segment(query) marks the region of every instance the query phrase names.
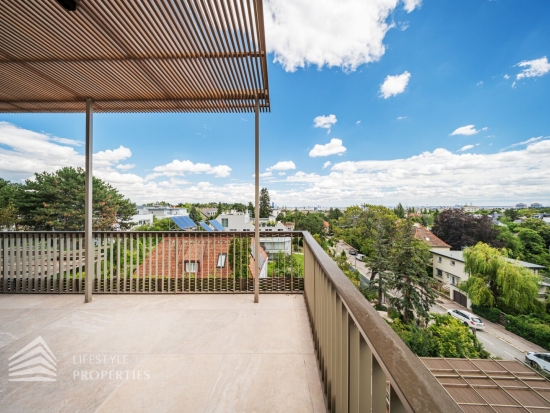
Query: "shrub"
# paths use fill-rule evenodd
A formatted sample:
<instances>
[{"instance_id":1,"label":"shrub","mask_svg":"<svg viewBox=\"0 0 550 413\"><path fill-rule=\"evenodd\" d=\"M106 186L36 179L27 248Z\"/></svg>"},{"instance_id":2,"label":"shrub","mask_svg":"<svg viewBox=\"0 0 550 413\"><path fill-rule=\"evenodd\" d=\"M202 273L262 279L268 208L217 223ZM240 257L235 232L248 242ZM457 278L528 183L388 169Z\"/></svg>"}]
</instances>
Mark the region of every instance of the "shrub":
<instances>
[{"instance_id":1,"label":"shrub","mask_svg":"<svg viewBox=\"0 0 550 413\"><path fill-rule=\"evenodd\" d=\"M541 318L529 316L517 316L507 315L507 319L505 329L535 344L539 345L547 350L550 350L550 325L544 324L544 320Z\"/></svg>"},{"instance_id":2,"label":"shrub","mask_svg":"<svg viewBox=\"0 0 550 413\"><path fill-rule=\"evenodd\" d=\"M499 323L500 319L500 315L501 311L499 309L492 307L486 307L482 306L472 305L471 309L473 313L478 315L490 321L495 323Z\"/></svg>"}]
</instances>

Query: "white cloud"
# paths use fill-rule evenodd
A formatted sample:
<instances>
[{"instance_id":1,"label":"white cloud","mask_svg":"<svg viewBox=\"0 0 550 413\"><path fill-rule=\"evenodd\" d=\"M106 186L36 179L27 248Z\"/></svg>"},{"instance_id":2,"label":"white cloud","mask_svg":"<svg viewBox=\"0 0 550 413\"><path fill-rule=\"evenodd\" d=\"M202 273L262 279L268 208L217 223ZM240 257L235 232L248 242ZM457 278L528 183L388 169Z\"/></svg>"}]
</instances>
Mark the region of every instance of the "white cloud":
<instances>
[{"instance_id":1,"label":"white cloud","mask_svg":"<svg viewBox=\"0 0 550 413\"><path fill-rule=\"evenodd\" d=\"M359 124L361 124L361 120L360 120L356 121L357 126Z\"/></svg>"},{"instance_id":2,"label":"white cloud","mask_svg":"<svg viewBox=\"0 0 550 413\"><path fill-rule=\"evenodd\" d=\"M278 174L279 176L283 176L286 175L286 172L279 172Z\"/></svg>"},{"instance_id":3,"label":"white cloud","mask_svg":"<svg viewBox=\"0 0 550 413\"><path fill-rule=\"evenodd\" d=\"M504 79L508 80L509 78L510 80L510 76L507 74L505 74L504 77Z\"/></svg>"},{"instance_id":4,"label":"white cloud","mask_svg":"<svg viewBox=\"0 0 550 413\"><path fill-rule=\"evenodd\" d=\"M522 142L516 143L502 149L500 150L503 151L504 151L515 147L532 144L532 143L537 142L543 139L550 138L548 137L540 136L538 137L534 137Z\"/></svg>"},{"instance_id":5,"label":"white cloud","mask_svg":"<svg viewBox=\"0 0 550 413\"><path fill-rule=\"evenodd\" d=\"M312 64L317 66L340 67L346 72L353 71L360 65L378 61L386 53L383 41L387 31L395 25L387 20L399 3L399 0L292 0L271 0L264 3L265 28L268 51L274 53L274 61L280 63L286 71L294 71L298 68ZM419 4L418 0L406 0L405 5L406 10L411 11Z\"/></svg>"},{"instance_id":6,"label":"white cloud","mask_svg":"<svg viewBox=\"0 0 550 413\"><path fill-rule=\"evenodd\" d=\"M324 145L316 144L313 149L309 153L309 157L314 157L327 156L336 154L340 155L344 153L347 149L342 145L342 139L333 138L330 142Z\"/></svg>"},{"instance_id":7,"label":"white cloud","mask_svg":"<svg viewBox=\"0 0 550 413\"><path fill-rule=\"evenodd\" d=\"M332 165L331 161L326 161L323 165L322 169L326 169L328 167Z\"/></svg>"},{"instance_id":8,"label":"white cloud","mask_svg":"<svg viewBox=\"0 0 550 413\"><path fill-rule=\"evenodd\" d=\"M287 170L296 169L296 166L293 161L281 161L266 169L268 171L276 170L280 170L282 171Z\"/></svg>"},{"instance_id":9,"label":"white cloud","mask_svg":"<svg viewBox=\"0 0 550 413\"><path fill-rule=\"evenodd\" d=\"M153 168L154 173L147 176L146 179L153 179L162 176L183 176L187 173L197 174L202 173L210 174L221 178L229 176L232 169L226 165L211 166L210 164L202 163L194 163L189 160L174 160L170 163Z\"/></svg>"},{"instance_id":10,"label":"white cloud","mask_svg":"<svg viewBox=\"0 0 550 413\"><path fill-rule=\"evenodd\" d=\"M523 78L535 77L539 77L544 75L550 72L550 64L546 56L541 58L528 61L522 61L515 66L524 67L525 69L516 76L516 80L519 80Z\"/></svg>"},{"instance_id":11,"label":"white cloud","mask_svg":"<svg viewBox=\"0 0 550 413\"><path fill-rule=\"evenodd\" d=\"M385 79L383 83L380 88L380 95L386 99L404 92L407 86L410 79L411 75L407 70L403 74L394 76L388 75Z\"/></svg>"},{"instance_id":12,"label":"white cloud","mask_svg":"<svg viewBox=\"0 0 550 413\"><path fill-rule=\"evenodd\" d=\"M397 120L403 120L407 118L407 116L401 116L397 117Z\"/></svg>"},{"instance_id":13,"label":"white cloud","mask_svg":"<svg viewBox=\"0 0 550 413\"><path fill-rule=\"evenodd\" d=\"M325 116L321 115L314 118L314 127L317 128L323 128L328 129L327 133L330 133L331 128L337 121L337 117L333 114L329 114L331 115Z\"/></svg>"},{"instance_id":14,"label":"white cloud","mask_svg":"<svg viewBox=\"0 0 550 413\"><path fill-rule=\"evenodd\" d=\"M479 87L482 86L484 82L482 81L478 81L480 82L476 82L478 83L475 85Z\"/></svg>"},{"instance_id":15,"label":"white cloud","mask_svg":"<svg viewBox=\"0 0 550 413\"><path fill-rule=\"evenodd\" d=\"M420 6L422 2L422 0L403 0L405 12L406 10L408 14L409 13L412 12L415 8Z\"/></svg>"},{"instance_id":16,"label":"white cloud","mask_svg":"<svg viewBox=\"0 0 550 413\"><path fill-rule=\"evenodd\" d=\"M50 136L50 140L64 145L77 146L81 146L85 143L84 142L70 139L65 138L61 138L52 136Z\"/></svg>"},{"instance_id":17,"label":"white cloud","mask_svg":"<svg viewBox=\"0 0 550 413\"><path fill-rule=\"evenodd\" d=\"M458 128L450 134L450 136L461 135L469 136L472 135L479 133L481 131L485 131L489 128L485 127L484 128L477 130L474 125L468 125L466 126L460 127Z\"/></svg>"},{"instance_id":18,"label":"white cloud","mask_svg":"<svg viewBox=\"0 0 550 413\"><path fill-rule=\"evenodd\" d=\"M498 204L514 203L518 199L535 198L545 203L550 202L550 193L546 190L550 185L550 138L532 143L523 149L491 154L461 153L454 153L441 148L402 159L352 161L336 163L328 173L320 174L300 172L287 177L287 182L292 185L288 190L279 193L278 202L290 205L301 205L317 202L328 205L347 205L369 203L393 205L406 199L409 204L418 205L454 205L461 199L469 199L480 204Z\"/></svg>"},{"instance_id":19,"label":"white cloud","mask_svg":"<svg viewBox=\"0 0 550 413\"><path fill-rule=\"evenodd\" d=\"M473 148L475 146L471 144L468 145L466 145L462 147L459 151L466 151Z\"/></svg>"},{"instance_id":20,"label":"white cloud","mask_svg":"<svg viewBox=\"0 0 550 413\"><path fill-rule=\"evenodd\" d=\"M93 159L94 167L101 166L103 167L112 166L119 163L121 161L131 157L132 153L130 149L122 146L118 148L113 150L108 150L102 151L95 153Z\"/></svg>"},{"instance_id":21,"label":"white cloud","mask_svg":"<svg viewBox=\"0 0 550 413\"><path fill-rule=\"evenodd\" d=\"M116 166L116 169L123 170L127 170L135 168L136 165L134 164L120 164Z\"/></svg>"}]
</instances>

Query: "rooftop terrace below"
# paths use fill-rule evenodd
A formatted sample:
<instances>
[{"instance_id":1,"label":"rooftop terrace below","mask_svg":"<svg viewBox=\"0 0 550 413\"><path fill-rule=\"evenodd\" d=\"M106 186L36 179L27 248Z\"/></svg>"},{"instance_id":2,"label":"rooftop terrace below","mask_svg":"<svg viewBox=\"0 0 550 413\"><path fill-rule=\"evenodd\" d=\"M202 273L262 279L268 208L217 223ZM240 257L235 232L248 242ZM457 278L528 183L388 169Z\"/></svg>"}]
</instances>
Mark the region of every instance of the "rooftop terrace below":
<instances>
[{"instance_id":1,"label":"rooftop terrace below","mask_svg":"<svg viewBox=\"0 0 550 413\"><path fill-rule=\"evenodd\" d=\"M96 295L92 303L84 304L81 295L0 295L0 404L3 412L122 412L322 412L326 411L307 312L303 295L262 294L259 304L254 304L252 294L234 294L147 295ZM56 381L31 382L9 381L9 359L40 336L55 356Z\"/></svg>"}]
</instances>

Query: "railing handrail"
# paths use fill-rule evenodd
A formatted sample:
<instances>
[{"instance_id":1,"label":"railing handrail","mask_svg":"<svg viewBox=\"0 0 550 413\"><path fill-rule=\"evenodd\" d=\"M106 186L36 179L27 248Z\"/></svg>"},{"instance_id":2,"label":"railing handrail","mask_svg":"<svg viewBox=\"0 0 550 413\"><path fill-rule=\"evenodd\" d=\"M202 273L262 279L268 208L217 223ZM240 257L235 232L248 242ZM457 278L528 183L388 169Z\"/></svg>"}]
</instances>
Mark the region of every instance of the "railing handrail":
<instances>
[{"instance_id":1,"label":"railing handrail","mask_svg":"<svg viewBox=\"0 0 550 413\"><path fill-rule=\"evenodd\" d=\"M153 234L189 234L212 235L230 235L234 234L239 235L246 235L250 237L254 237L254 231L188 231L178 230L156 231L136 231L132 230L124 231L119 231L111 230L107 231L93 230L93 234ZM67 231L63 230L59 231L54 230L50 231L42 230L34 230L30 231L0 231L0 235L19 234L84 234L84 231ZM280 231L275 232L265 231L260 231L261 236L266 235L270 237L291 236L295 236L302 237L303 231Z\"/></svg>"},{"instance_id":2,"label":"railing handrail","mask_svg":"<svg viewBox=\"0 0 550 413\"><path fill-rule=\"evenodd\" d=\"M324 271L359 330L390 382L397 392L404 406L411 412L427 412L462 413L461 409L431 373L378 313L340 269L334 261L321 247L308 232L303 232L304 239L319 264Z\"/></svg>"}]
</instances>

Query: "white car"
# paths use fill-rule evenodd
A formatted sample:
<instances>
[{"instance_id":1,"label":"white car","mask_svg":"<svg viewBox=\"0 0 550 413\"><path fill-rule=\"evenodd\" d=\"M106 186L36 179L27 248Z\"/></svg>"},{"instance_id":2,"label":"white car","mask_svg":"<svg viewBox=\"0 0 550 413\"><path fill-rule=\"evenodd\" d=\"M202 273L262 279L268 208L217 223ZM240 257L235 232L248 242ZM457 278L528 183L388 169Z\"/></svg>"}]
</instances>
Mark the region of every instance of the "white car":
<instances>
[{"instance_id":1,"label":"white car","mask_svg":"<svg viewBox=\"0 0 550 413\"><path fill-rule=\"evenodd\" d=\"M542 353L528 352L525 357L527 363L532 367L537 370L541 370L543 371L550 372L550 353Z\"/></svg>"},{"instance_id":2,"label":"white car","mask_svg":"<svg viewBox=\"0 0 550 413\"><path fill-rule=\"evenodd\" d=\"M457 319L463 322L463 324L471 328L482 330L485 328L483 321L480 318L473 314L463 310L447 310L448 314Z\"/></svg>"}]
</instances>

